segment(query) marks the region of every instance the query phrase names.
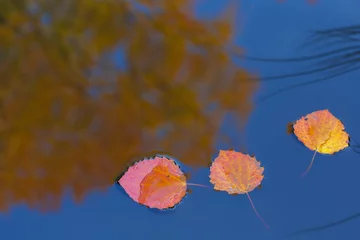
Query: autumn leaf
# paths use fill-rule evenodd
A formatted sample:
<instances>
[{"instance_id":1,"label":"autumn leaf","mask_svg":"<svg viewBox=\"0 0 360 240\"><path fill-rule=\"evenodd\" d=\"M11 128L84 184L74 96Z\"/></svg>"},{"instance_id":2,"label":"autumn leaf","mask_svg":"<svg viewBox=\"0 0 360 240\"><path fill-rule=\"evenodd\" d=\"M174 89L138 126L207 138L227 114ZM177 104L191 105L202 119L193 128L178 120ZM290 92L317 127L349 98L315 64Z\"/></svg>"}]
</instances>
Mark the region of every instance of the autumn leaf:
<instances>
[{"instance_id":1,"label":"autumn leaf","mask_svg":"<svg viewBox=\"0 0 360 240\"><path fill-rule=\"evenodd\" d=\"M345 132L345 128L341 121L331 114L329 110L324 110L316 111L305 116L296 121L294 125L293 124L294 133L301 142L307 147L311 150L315 151L310 165L304 175L309 171L313 163L315 156L317 152L324 154L332 154L348 147L349 145L349 135Z\"/></svg>"},{"instance_id":2,"label":"autumn leaf","mask_svg":"<svg viewBox=\"0 0 360 240\"><path fill-rule=\"evenodd\" d=\"M152 169L152 171L142 180L141 185L141 193L139 199L139 203L141 203L152 208L156 208L161 209L171 208L178 204L186 194L186 178L179 168L175 165L172 165L172 167L166 166L160 164Z\"/></svg>"},{"instance_id":3,"label":"autumn leaf","mask_svg":"<svg viewBox=\"0 0 360 240\"><path fill-rule=\"evenodd\" d=\"M210 181L214 186L214 190L225 191L232 195L241 194L246 194L256 214L266 227L269 227L258 213L248 193L250 192L260 185L264 177L263 174L264 168L260 167L260 163L253 157L244 154L239 152L233 151L220 150L219 156L215 159L210 168Z\"/></svg>"},{"instance_id":4,"label":"autumn leaf","mask_svg":"<svg viewBox=\"0 0 360 240\"><path fill-rule=\"evenodd\" d=\"M186 178L184 174L176 164L174 161L165 157L160 157L158 156L152 159L145 159L135 163L134 165L129 168L127 172L116 182L121 185L130 197L135 201L151 208L156 208L161 210L171 208L178 204L186 194Z\"/></svg>"},{"instance_id":5,"label":"autumn leaf","mask_svg":"<svg viewBox=\"0 0 360 240\"><path fill-rule=\"evenodd\" d=\"M125 191L134 201L151 208L156 208L162 210L173 208L183 199L188 191L187 187L188 185L208 188L208 186L194 183L187 183L187 174L183 173L178 165L171 158L162 156L155 156L154 158L144 159L133 164L124 174L120 176L116 183L120 185Z\"/></svg>"}]
</instances>

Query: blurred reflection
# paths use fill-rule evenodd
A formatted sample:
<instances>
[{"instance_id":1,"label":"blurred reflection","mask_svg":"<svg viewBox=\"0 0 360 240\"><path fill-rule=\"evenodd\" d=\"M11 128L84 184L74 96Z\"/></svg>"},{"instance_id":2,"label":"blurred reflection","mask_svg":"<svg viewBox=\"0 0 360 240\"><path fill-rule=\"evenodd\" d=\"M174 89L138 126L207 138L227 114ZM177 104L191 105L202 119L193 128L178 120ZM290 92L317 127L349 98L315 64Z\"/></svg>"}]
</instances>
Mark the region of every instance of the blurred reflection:
<instances>
[{"instance_id":1,"label":"blurred reflection","mask_svg":"<svg viewBox=\"0 0 360 240\"><path fill-rule=\"evenodd\" d=\"M227 11L216 19L200 20L194 17L192 1L142 0L134 1L56 0L50 1L0 0L0 149L0 208L6 209L13 204L24 201L32 206L46 210L58 206L63 192L69 185L79 201L87 191L108 186L119 173L125 169L131 160L151 154L156 150L170 153L186 164L206 167L213 152L213 145L225 112L232 111L239 121L239 125L243 126L252 108L250 97L257 88L257 81L247 81L249 74L232 63L227 48L232 42L234 15Z\"/></svg>"}]
</instances>

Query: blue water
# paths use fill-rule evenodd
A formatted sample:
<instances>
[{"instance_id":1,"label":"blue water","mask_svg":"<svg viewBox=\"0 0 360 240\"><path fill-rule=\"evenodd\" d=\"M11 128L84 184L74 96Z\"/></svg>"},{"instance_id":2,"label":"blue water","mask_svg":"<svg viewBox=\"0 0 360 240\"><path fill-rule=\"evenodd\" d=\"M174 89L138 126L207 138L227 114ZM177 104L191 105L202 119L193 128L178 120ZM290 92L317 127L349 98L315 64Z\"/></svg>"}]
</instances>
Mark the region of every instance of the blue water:
<instances>
[{"instance_id":1,"label":"blue water","mask_svg":"<svg viewBox=\"0 0 360 240\"><path fill-rule=\"evenodd\" d=\"M360 88L359 71L355 71L333 79L286 91L265 101L259 101L262 97L289 85L321 78L325 73L315 74L277 80L261 81L260 90L253 96L256 105L246 126L246 136L245 140L248 152L255 155L265 168L265 177L261 189L254 190L250 195L258 211L269 225L270 229L265 228L255 214L245 195L231 196L224 192L217 192L204 188L190 187L193 191L173 210L166 212L151 211L135 203L122 192L117 185L110 185L105 192L89 192L81 203L74 203L70 195L64 195L60 209L53 212L40 212L29 208L25 205L16 205L8 211L0 214L0 227L2 239L20 240L45 239L57 240L84 239L90 240L107 239L155 240L169 239L173 240L188 239L242 239L257 240L298 239L355 240L360 239L360 233L357 228L360 223L360 217L336 226L291 237L286 235L305 229L330 224L360 212L360 192L357 184L360 165L360 156L350 149L331 156L317 154L313 168L303 179L299 175L308 168L313 153L286 132L286 125L311 112L322 109L328 109L343 122L350 136L360 140L360 116L358 94ZM314 5L307 4L305 0L289 1L282 3L273 0L267 1L241 1L240 7L236 11L240 13L237 25L236 42L245 49L247 55L269 58L288 58L305 56L332 49L332 46L314 47L301 47L309 35L309 31L360 24L360 1L350 0L337 1L333 0L321 1ZM254 71L262 77L280 75L308 70L317 67L311 62L282 62L274 63L239 60L237 62L250 71ZM210 2L202 1L196 6L199 17L209 18L225 5L224 1L214 0ZM220 131L228 132L233 146L244 144L242 139L237 137L236 123L227 117ZM191 182L209 185L209 169L203 168L192 174ZM186 172L192 172L189 167L182 165ZM223 147L219 144L217 150Z\"/></svg>"}]
</instances>

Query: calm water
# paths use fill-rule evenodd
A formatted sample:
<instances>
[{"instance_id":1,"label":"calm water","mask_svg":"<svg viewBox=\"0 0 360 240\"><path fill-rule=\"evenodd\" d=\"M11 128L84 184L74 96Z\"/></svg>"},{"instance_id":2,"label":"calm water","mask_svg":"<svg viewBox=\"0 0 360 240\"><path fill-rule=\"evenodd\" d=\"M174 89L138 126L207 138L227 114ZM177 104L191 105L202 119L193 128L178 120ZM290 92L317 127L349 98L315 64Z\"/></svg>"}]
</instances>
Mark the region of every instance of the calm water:
<instances>
[{"instance_id":1,"label":"calm water","mask_svg":"<svg viewBox=\"0 0 360 240\"><path fill-rule=\"evenodd\" d=\"M1 196L0 231L3 239L88 239L173 239L300 239L359 240L360 207L357 186L360 156L349 148L332 156L317 154L312 170L302 179L299 175L307 168L313 153L286 132L286 125L311 112L322 109L328 109L343 122L348 133L360 142L358 93L360 86L359 71L344 72L359 67L360 27L310 35L316 31L353 26L360 23L360 2L354 0L334 1L319 1L312 5L304 0L280 2L269 0L265 1L243 1L231 9L237 14L230 32L234 34L234 41L249 57L278 59L298 58L327 52L326 57L300 61L252 61L233 56L234 66L249 78L251 73L261 77L250 84L242 84L223 73L216 67L230 71L234 70L215 58L218 45L199 40L209 55L200 59L205 66L195 65L199 73L188 76L179 67L181 61L186 62L190 59L180 59L182 42L197 34L210 37L197 28L195 23L184 22L184 29L196 28L193 33L178 32L179 36L170 34L175 20L181 18L170 12L169 21L159 21L160 26L171 30L161 30L168 39L168 46L144 42L131 49L131 31L143 33L143 38L159 37L154 33L139 29L121 28L120 22L111 26L106 16L116 15L120 9L89 5L89 12L97 17L87 18L78 8L74 13L82 14L78 20L69 10L51 7L48 15L33 6L29 11L41 12L42 34L27 34L39 26L25 23L33 21L11 12L24 7L21 0L12 6L1 3L8 9L0 12L3 16L0 51L1 81L4 89L1 93L2 110L1 131ZM185 172L191 173L191 182L210 186L208 163L216 157L219 150L231 148L255 155L265 169L262 187L250 193L257 210L270 226L267 230L253 212L246 195L234 196L204 188L190 187L193 191L174 210L165 212L152 211L134 202L111 182L132 161L158 151L172 154L180 161ZM207 24L226 6L225 1L200 1L194 6L196 17ZM126 18L130 25L137 21L145 26L156 18L143 18L135 15ZM263 98L285 87L317 80L316 83L290 89L268 98ZM63 35L50 34L57 20L64 25ZM92 36L87 30L95 29L100 37L95 45L86 41ZM303 72L313 72L295 77L266 78ZM76 49L76 41L83 46L82 51L69 53L69 49ZM92 66L92 75L78 73ZM227 99L224 104L216 105L216 99ZM73 31L68 40L66 29L71 27ZM50 68L48 64L52 61L59 68ZM61 14L75 21L61 20ZM118 45L116 41L122 38L127 40ZM10 29L17 29L16 33L5 33ZM320 37L314 42L309 42L313 36ZM46 59L39 49L50 55ZM63 46L56 41L63 37ZM85 93L80 90L85 83ZM155 69L153 75L145 75ZM138 68L133 69L128 61ZM111 71L106 67L113 64ZM147 46L145 50L138 46Z\"/></svg>"}]
</instances>

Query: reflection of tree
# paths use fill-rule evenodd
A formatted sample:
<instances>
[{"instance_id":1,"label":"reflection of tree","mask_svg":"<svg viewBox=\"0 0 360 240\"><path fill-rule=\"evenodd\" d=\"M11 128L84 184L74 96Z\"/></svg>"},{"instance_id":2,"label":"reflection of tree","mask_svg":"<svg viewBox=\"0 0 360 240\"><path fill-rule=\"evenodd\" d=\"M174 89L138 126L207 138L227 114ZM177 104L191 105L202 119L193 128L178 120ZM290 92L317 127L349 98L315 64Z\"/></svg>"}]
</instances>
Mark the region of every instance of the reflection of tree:
<instances>
[{"instance_id":1,"label":"reflection of tree","mask_svg":"<svg viewBox=\"0 0 360 240\"><path fill-rule=\"evenodd\" d=\"M220 17L212 20L199 20L194 17L190 0L174 1L160 0L114 1L76 0L48 1L0 0L0 14L4 19L0 25L0 144L1 151L0 164L0 207L5 208L16 202L24 201L34 207L39 206L46 209L59 205L60 197L66 186L70 186L79 200L88 190L108 186L116 175L126 168L129 161L158 150L170 152L183 162L195 166L206 166L210 158L215 137L225 111L230 110L238 117L240 125L245 122L252 108L250 97L257 87L257 83L246 81L248 73L233 64L225 48L232 43L232 19ZM114 62L112 53L118 48L124 59L118 68Z\"/></svg>"},{"instance_id":2,"label":"reflection of tree","mask_svg":"<svg viewBox=\"0 0 360 240\"><path fill-rule=\"evenodd\" d=\"M360 69L360 25L354 25L352 26L316 31L311 34L310 39L306 42L305 46L312 46L317 49L326 48L330 48L330 49L317 54L298 58L276 59L268 58L261 58L246 56L244 58L251 61L274 62L286 63L289 62L305 62L316 61L310 65L315 66L309 70L294 73L260 78L260 81L282 80L284 79L321 73L323 75L319 77L313 77L314 79L285 87L278 90L261 98L262 101L288 90L313 84L329 80L337 77Z\"/></svg>"}]
</instances>

